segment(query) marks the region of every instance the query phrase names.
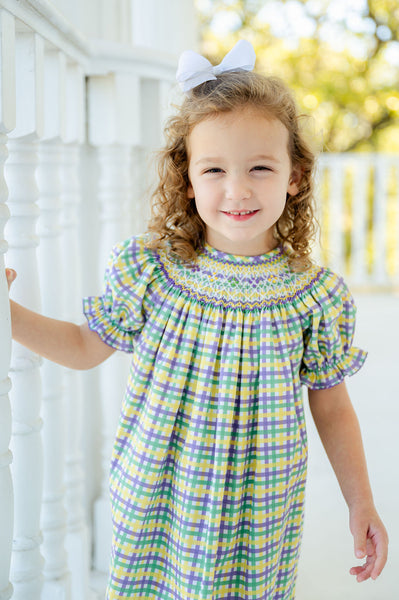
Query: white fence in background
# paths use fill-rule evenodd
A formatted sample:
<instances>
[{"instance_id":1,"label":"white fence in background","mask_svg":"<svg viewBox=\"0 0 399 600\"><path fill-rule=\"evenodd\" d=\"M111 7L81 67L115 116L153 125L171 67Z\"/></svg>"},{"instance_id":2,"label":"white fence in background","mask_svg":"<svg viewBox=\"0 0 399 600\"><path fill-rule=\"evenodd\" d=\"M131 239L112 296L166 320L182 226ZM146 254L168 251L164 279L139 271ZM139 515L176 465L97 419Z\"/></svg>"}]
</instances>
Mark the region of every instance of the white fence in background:
<instances>
[{"instance_id":1,"label":"white fence in background","mask_svg":"<svg viewBox=\"0 0 399 600\"><path fill-rule=\"evenodd\" d=\"M11 294L19 302L52 316L81 321L80 296L98 292L106 258L114 242L144 229L147 211L145 193L151 171L148 162L151 150L160 144L162 127L174 83L177 55L185 47L193 47L194 22L192 2L185 0L58 0L0 0L0 600L87 600L93 597L90 588L90 571L107 572L110 530L107 479L109 457L125 380L126 362L116 355L101 368L82 375L43 361L15 343L11 351L8 299L3 260L19 272ZM320 161L319 178L320 216L324 231L321 258L357 285L393 287L399 285L399 157L375 155L324 155Z\"/></svg>"},{"instance_id":2,"label":"white fence in background","mask_svg":"<svg viewBox=\"0 0 399 600\"><path fill-rule=\"evenodd\" d=\"M386 288L391 289L399 286L399 156L382 154L351 154L325 154L320 157L317 192L321 230L321 247L317 252L322 262L344 275L350 284L358 288Z\"/></svg>"}]
</instances>

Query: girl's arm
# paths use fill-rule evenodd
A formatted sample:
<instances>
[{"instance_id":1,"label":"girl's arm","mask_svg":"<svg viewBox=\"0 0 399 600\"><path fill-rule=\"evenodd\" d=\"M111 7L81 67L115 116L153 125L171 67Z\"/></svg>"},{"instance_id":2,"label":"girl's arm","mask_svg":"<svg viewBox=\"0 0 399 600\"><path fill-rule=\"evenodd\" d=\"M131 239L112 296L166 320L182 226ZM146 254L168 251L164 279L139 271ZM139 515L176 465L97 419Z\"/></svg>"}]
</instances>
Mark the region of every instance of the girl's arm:
<instances>
[{"instance_id":1,"label":"girl's arm","mask_svg":"<svg viewBox=\"0 0 399 600\"><path fill-rule=\"evenodd\" d=\"M367 557L365 564L359 567L354 567L350 570L351 574L356 575L359 582L363 581L369 578L376 579L381 572L387 560L388 542L388 536L375 508L371 490L358 420L352 405L344 381L333 388L319 390L309 390L309 400L311 412L320 437L336 476L349 509L350 519L350 528L354 539L355 555L359 558Z\"/></svg>"},{"instance_id":2,"label":"girl's arm","mask_svg":"<svg viewBox=\"0 0 399 600\"><path fill-rule=\"evenodd\" d=\"M90 330L86 323L79 326L72 323L45 317L22 306L11 300L10 303L12 330L13 339L34 352L54 362L73 369L89 369L98 365L113 353L114 349L103 342L97 333ZM6 273L9 288L16 275L14 271L7 269Z\"/></svg>"}]
</instances>

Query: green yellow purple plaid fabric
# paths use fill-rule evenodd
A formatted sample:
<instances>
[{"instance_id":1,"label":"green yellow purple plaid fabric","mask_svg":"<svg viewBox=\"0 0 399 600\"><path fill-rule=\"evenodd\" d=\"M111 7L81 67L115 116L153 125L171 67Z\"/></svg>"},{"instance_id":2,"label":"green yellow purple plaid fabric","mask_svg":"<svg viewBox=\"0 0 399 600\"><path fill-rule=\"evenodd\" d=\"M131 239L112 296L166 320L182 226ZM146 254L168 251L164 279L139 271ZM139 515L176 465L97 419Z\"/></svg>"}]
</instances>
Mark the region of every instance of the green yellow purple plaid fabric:
<instances>
[{"instance_id":1,"label":"green yellow purple plaid fabric","mask_svg":"<svg viewBox=\"0 0 399 600\"><path fill-rule=\"evenodd\" d=\"M115 246L107 269L103 296L84 299L84 309L91 328L111 347L134 353L113 454L110 480L113 520L112 560L107 599L142 598L149 600L292 600L294 596L302 527L307 457L307 444L301 387L322 388L334 386L359 369L366 354L352 346L355 316L354 304L344 282L330 271L315 266L303 273L292 273L281 247L263 256L245 257L226 254L206 246L193 265L181 264L146 248L146 236L139 236Z\"/></svg>"}]
</instances>

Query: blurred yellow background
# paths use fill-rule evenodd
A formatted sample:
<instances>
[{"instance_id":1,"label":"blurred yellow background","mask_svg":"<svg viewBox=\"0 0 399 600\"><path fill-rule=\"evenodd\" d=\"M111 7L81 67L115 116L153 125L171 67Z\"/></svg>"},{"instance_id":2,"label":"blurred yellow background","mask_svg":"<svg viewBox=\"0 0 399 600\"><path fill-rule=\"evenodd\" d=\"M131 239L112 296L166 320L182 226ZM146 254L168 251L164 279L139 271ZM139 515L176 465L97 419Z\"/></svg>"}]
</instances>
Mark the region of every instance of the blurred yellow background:
<instances>
[{"instance_id":1,"label":"blurred yellow background","mask_svg":"<svg viewBox=\"0 0 399 600\"><path fill-rule=\"evenodd\" d=\"M200 26L201 52L217 63L239 38L244 37L253 43L257 56L256 69L261 72L281 76L295 92L297 100L303 110L314 116L324 149L330 152L365 151L370 152L399 152L399 4L397 0L278 0L261 1L253 0L196 0Z\"/></svg>"}]
</instances>

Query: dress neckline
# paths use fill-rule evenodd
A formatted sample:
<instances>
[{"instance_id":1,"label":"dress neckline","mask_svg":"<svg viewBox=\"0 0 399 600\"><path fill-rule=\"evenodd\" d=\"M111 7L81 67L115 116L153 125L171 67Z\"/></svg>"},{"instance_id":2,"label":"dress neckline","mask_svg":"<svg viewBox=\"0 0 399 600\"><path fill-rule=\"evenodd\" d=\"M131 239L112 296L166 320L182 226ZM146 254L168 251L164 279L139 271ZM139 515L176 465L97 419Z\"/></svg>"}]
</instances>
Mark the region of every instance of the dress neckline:
<instances>
[{"instance_id":1,"label":"dress neckline","mask_svg":"<svg viewBox=\"0 0 399 600\"><path fill-rule=\"evenodd\" d=\"M281 245L268 252L263 254L250 256L227 253L217 249L205 242L202 254L215 261L227 264L250 264L254 265L274 262L284 254L284 251Z\"/></svg>"}]
</instances>

